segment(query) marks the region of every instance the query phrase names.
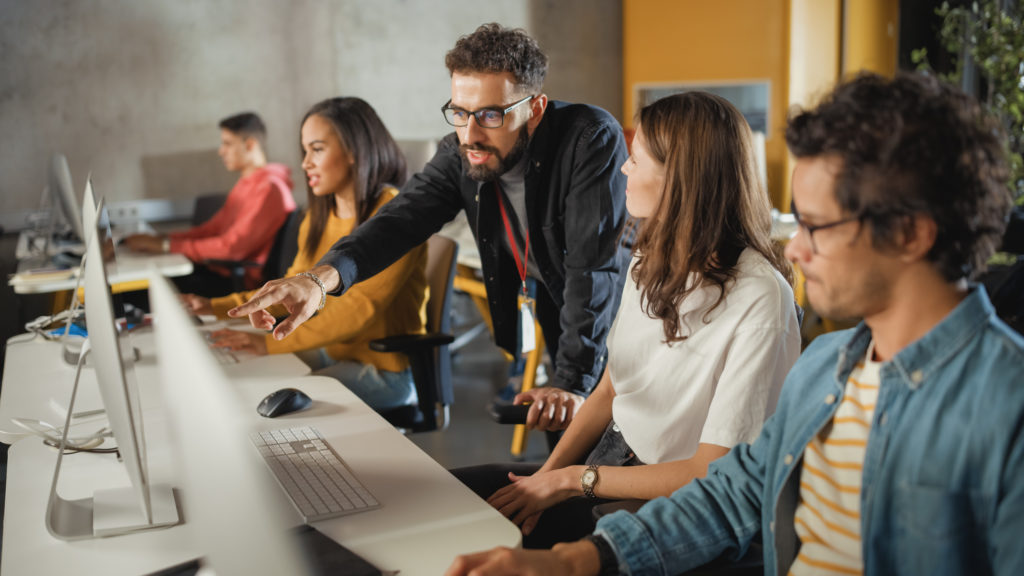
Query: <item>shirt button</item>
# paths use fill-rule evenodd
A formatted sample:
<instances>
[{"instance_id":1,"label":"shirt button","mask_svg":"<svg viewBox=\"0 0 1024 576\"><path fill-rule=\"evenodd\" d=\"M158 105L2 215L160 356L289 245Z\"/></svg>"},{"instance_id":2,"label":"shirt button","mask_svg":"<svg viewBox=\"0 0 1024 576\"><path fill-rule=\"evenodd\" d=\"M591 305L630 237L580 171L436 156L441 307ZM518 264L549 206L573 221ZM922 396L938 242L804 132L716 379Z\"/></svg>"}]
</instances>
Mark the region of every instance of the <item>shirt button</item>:
<instances>
[{"instance_id":1,"label":"shirt button","mask_svg":"<svg viewBox=\"0 0 1024 576\"><path fill-rule=\"evenodd\" d=\"M612 426L612 430L617 433L618 432L620 432L620 429L618 425L617 424L613 424Z\"/></svg>"},{"instance_id":2,"label":"shirt button","mask_svg":"<svg viewBox=\"0 0 1024 576\"><path fill-rule=\"evenodd\" d=\"M836 400L836 396L833 394L828 394L825 398L825 403L829 405L834 404Z\"/></svg>"},{"instance_id":3,"label":"shirt button","mask_svg":"<svg viewBox=\"0 0 1024 576\"><path fill-rule=\"evenodd\" d=\"M792 455L790 454L786 454L784 458L784 464L788 466L789 465L791 465L794 459Z\"/></svg>"},{"instance_id":4,"label":"shirt button","mask_svg":"<svg viewBox=\"0 0 1024 576\"><path fill-rule=\"evenodd\" d=\"M911 375L911 379L914 383L918 383L918 384L922 382L924 378L924 373L920 370L915 370Z\"/></svg>"}]
</instances>

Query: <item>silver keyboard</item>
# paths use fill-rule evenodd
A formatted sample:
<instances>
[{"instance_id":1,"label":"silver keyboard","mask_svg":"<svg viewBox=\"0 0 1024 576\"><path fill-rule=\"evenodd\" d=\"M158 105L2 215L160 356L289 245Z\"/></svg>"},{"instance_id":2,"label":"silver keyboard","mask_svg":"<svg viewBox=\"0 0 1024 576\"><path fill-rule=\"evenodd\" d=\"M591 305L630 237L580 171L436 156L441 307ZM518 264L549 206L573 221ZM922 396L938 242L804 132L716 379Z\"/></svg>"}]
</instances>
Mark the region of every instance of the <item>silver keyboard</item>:
<instances>
[{"instance_id":1,"label":"silver keyboard","mask_svg":"<svg viewBox=\"0 0 1024 576\"><path fill-rule=\"evenodd\" d=\"M306 523L377 508L381 505L352 473L344 462L316 429L311 427L298 427L251 433L250 438Z\"/></svg>"},{"instance_id":2,"label":"silver keyboard","mask_svg":"<svg viewBox=\"0 0 1024 576\"><path fill-rule=\"evenodd\" d=\"M213 352L213 355L217 360L220 365L230 365L237 364L240 362L237 356L229 349L220 347L210 347Z\"/></svg>"},{"instance_id":3,"label":"silver keyboard","mask_svg":"<svg viewBox=\"0 0 1024 576\"><path fill-rule=\"evenodd\" d=\"M213 355L217 360L220 365L231 365L239 363L238 357L230 349L213 345L213 341L212 332L203 330L200 331L204 337Z\"/></svg>"}]
</instances>

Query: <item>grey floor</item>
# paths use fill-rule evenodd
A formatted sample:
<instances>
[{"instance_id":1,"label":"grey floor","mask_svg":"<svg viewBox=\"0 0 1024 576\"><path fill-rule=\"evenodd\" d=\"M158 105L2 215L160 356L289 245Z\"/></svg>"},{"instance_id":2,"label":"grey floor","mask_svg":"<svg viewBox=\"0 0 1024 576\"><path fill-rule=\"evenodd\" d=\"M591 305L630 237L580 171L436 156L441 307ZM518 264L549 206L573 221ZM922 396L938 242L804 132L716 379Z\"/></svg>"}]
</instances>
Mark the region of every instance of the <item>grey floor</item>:
<instances>
[{"instance_id":1,"label":"grey floor","mask_svg":"<svg viewBox=\"0 0 1024 576\"><path fill-rule=\"evenodd\" d=\"M501 352L492 342L488 331L483 331L453 355L453 378L455 398L451 411L451 426L445 431L411 435L410 439L442 465L447 468L496 462L509 461L513 426L495 424L486 412L486 406L507 381L507 364ZM456 336L472 329L481 320L468 296L456 294L453 310ZM526 460L543 460L548 452L544 433L531 432L528 437L527 449L523 455Z\"/></svg>"}]
</instances>

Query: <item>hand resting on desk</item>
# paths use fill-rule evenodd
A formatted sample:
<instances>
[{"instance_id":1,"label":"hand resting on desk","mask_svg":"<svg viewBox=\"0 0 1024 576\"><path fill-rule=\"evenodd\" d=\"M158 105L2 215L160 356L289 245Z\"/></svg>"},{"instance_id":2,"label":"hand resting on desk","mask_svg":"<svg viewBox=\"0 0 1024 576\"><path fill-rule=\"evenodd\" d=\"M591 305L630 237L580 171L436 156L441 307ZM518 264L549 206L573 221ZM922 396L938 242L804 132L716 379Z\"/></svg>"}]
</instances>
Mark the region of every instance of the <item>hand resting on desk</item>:
<instances>
[{"instance_id":1,"label":"hand resting on desk","mask_svg":"<svg viewBox=\"0 0 1024 576\"><path fill-rule=\"evenodd\" d=\"M321 300L321 290L314 280L306 276L295 276L288 278L269 281L262 287L244 304L228 311L228 316L235 318L248 315L252 326L265 330L273 330L274 338L280 341L316 313ZM341 278L333 267L324 265L316 267L310 271L318 276L328 292L337 288ZM290 314L275 327L275 318L264 309L280 303Z\"/></svg>"},{"instance_id":2,"label":"hand resting on desk","mask_svg":"<svg viewBox=\"0 0 1024 576\"><path fill-rule=\"evenodd\" d=\"M214 311L211 304L211 299L194 294L181 294L180 299L186 311L195 316L210 315L214 315Z\"/></svg>"},{"instance_id":3,"label":"hand resting on desk","mask_svg":"<svg viewBox=\"0 0 1024 576\"><path fill-rule=\"evenodd\" d=\"M248 352L257 355L265 355L268 353L265 338L263 334L240 331L225 328L210 333L210 345L215 347L226 348L232 351Z\"/></svg>"},{"instance_id":4,"label":"hand resting on desk","mask_svg":"<svg viewBox=\"0 0 1024 576\"><path fill-rule=\"evenodd\" d=\"M596 546L587 540L578 542L557 544L550 550L529 550L500 547L488 551L458 556L445 573L446 576L491 575L526 576L553 574L570 576L592 574L597 575L600 570L600 559Z\"/></svg>"},{"instance_id":5,"label":"hand resting on desk","mask_svg":"<svg viewBox=\"0 0 1024 576\"><path fill-rule=\"evenodd\" d=\"M122 239L120 243L133 251L147 253L164 253L163 242L163 238L159 236L144 234L133 234Z\"/></svg>"}]
</instances>

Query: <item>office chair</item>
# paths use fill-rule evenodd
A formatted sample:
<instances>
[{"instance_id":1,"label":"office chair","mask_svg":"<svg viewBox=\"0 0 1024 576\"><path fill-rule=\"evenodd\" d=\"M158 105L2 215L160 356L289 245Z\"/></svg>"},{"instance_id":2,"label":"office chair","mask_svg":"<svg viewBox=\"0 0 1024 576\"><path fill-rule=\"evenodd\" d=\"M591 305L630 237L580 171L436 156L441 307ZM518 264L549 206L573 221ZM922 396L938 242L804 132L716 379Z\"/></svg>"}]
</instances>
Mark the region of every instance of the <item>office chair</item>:
<instances>
[{"instance_id":1,"label":"office chair","mask_svg":"<svg viewBox=\"0 0 1024 576\"><path fill-rule=\"evenodd\" d=\"M390 336L370 341L370 349L381 352L402 352L408 357L418 397L418 404L379 411L383 417L405 433L411 433L446 429L449 423L450 407L453 402L453 391L449 345L454 339L451 330L450 311L458 248L454 240L434 234L428 241L428 251L426 275L430 290L427 305L427 333Z\"/></svg>"},{"instance_id":2,"label":"office chair","mask_svg":"<svg viewBox=\"0 0 1024 576\"><path fill-rule=\"evenodd\" d=\"M260 268L262 282L283 277L298 251L297 241L301 210L296 209L289 213L284 222L278 230L264 263L248 260L236 260L208 259L203 261L203 265L223 267L229 270L232 281L234 292L240 292L250 288L245 285L246 271L253 268Z\"/></svg>"},{"instance_id":3,"label":"office chair","mask_svg":"<svg viewBox=\"0 0 1024 576\"><path fill-rule=\"evenodd\" d=\"M207 221L223 206L226 201L228 194L224 192L214 192L199 195L195 198L193 213L191 220L192 227L197 226Z\"/></svg>"}]
</instances>

